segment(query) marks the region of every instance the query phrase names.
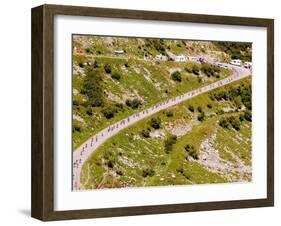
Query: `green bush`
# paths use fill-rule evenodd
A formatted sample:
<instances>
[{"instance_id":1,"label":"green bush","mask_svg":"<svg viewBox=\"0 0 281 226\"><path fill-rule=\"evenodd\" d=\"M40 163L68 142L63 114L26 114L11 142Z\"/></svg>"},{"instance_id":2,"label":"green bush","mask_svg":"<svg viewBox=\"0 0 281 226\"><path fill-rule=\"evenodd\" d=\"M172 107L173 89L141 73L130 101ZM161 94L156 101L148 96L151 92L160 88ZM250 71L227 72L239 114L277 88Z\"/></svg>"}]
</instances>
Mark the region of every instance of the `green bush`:
<instances>
[{"instance_id":1,"label":"green bush","mask_svg":"<svg viewBox=\"0 0 281 226\"><path fill-rule=\"evenodd\" d=\"M124 108L124 104L122 103L116 103L115 106L120 109L123 110Z\"/></svg>"},{"instance_id":2,"label":"green bush","mask_svg":"<svg viewBox=\"0 0 281 226\"><path fill-rule=\"evenodd\" d=\"M194 112L194 107L191 105L188 106L189 111Z\"/></svg>"},{"instance_id":3,"label":"green bush","mask_svg":"<svg viewBox=\"0 0 281 226\"><path fill-rule=\"evenodd\" d=\"M182 81L181 74L179 71L176 71L171 74L172 80L179 82L181 82Z\"/></svg>"},{"instance_id":4,"label":"green bush","mask_svg":"<svg viewBox=\"0 0 281 226\"><path fill-rule=\"evenodd\" d=\"M184 172L184 170L182 166L181 166L177 168L176 171L181 174L185 173Z\"/></svg>"},{"instance_id":5,"label":"green bush","mask_svg":"<svg viewBox=\"0 0 281 226\"><path fill-rule=\"evenodd\" d=\"M200 73L200 67L198 65L194 64L192 68L192 73L196 75L199 75Z\"/></svg>"},{"instance_id":6,"label":"green bush","mask_svg":"<svg viewBox=\"0 0 281 226\"><path fill-rule=\"evenodd\" d=\"M109 64L105 64L104 67L105 72L108 74L112 73L111 72L111 66Z\"/></svg>"},{"instance_id":7,"label":"green bush","mask_svg":"<svg viewBox=\"0 0 281 226\"><path fill-rule=\"evenodd\" d=\"M205 113L203 112L201 112L197 117L198 120L202 122L205 118Z\"/></svg>"},{"instance_id":8,"label":"green bush","mask_svg":"<svg viewBox=\"0 0 281 226\"><path fill-rule=\"evenodd\" d=\"M244 116L246 120L251 122L252 120L252 111L248 110L246 112L245 110Z\"/></svg>"},{"instance_id":9,"label":"green bush","mask_svg":"<svg viewBox=\"0 0 281 226\"><path fill-rule=\"evenodd\" d=\"M102 108L102 112L104 116L108 119L113 118L117 112L117 110L115 108L111 107L107 107L103 109Z\"/></svg>"},{"instance_id":10,"label":"green bush","mask_svg":"<svg viewBox=\"0 0 281 226\"><path fill-rule=\"evenodd\" d=\"M203 65L202 63L201 70L201 71L209 77L214 76L220 75L219 74L221 71L220 67L216 66L216 65L204 63Z\"/></svg>"},{"instance_id":11,"label":"green bush","mask_svg":"<svg viewBox=\"0 0 281 226\"><path fill-rule=\"evenodd\" d=\"M197 109L198 112L202 113L202 107L200 106L198 106Z\"/></svg>"},{"instance_id":12,"label":"green bush","mask_svg":"<svg viewBox=\"0 0 281 226\"><path fill-rule=\"evenodd\" d=\"M169 136L164 142L164 145L165 151L167 154L171 152L172 150L172 146L176 143L177 139L177 136L173 135Z\"/></svg>"},{"instance_id":13,"label":"green bush","mask_svg":"<svg viewBox=\"0 0 281 226\"><path fill-rule=\"evenodd\" d=\"M104 102L103 93L103 88L101 82L102 80L100 75L98 71L96 70L90 70L86 72L86 77L83 82L82 86L81 93L86 95L88 98L88 104L92 106L97 107L103 106Z\"/></svg>"},{"instance_id":14,"label":"green bush","mask_svg":"<svg viewBox=\"0 0 281 226\"><path fill-rule=\"evenodd\" d=\"M241 122L245 120L245 118L244 114L240 114L239 119Z\"/></svg>"},{"instance_id":15,"label":"green bush","mask_svg":"<svg viewBox=\"0 0 281 226\"><path fill-rule=\"evenodd\" d=\"M136 98L132 99L127 99L126 101L126 105L131 108L133 109L137 109L141 104L141 100L140 100Z\"/></svg>"},{"instance_id":16,"label":"green bush","mask_svg":"<svg viewBox=\"0 0 281 226\"><path fill-rule=\"evenodd\" d=\"M86 110L86 114L90 116L92 116L94 113L92 107L88 107Z\"/></svg>"},{"instance_id":17,"label":"green bush","mask_svg":"<svg viewBox=\"0 0 281 226\"><path fill-rule=\"evenodd\" d=\"M81 132L82 130L82 123L77 120L73 120L73 123L72 128L73 126L72 131L75 132L76 131L77 132Z\"/></svg>"},{"instance_id":18,"label":"green bush","mask_svg":"<svg viewBox=\"0 0 281 226\"><path fill-rule=\"evenodd\" d=\"M94 68L99 68L99 65L97 61L95 60L92 66Z\"/></svg>"},{"instance_id":19,"label":"green bush","mask_svg":"<svg viewBox=\"0 0 281 226\"><path fill-rule=\"evenodd\" d=\"M155 129L159 129L161 126L161 120L158 118L151 118L150 122L150 126Z\"/></svg>"},{"instance_id":20,"label":"green bush","mask_svg":"<svg viewBox=\"0 0 281 226\"><path fill-rule=\"evenodd\" d=\"M184 145L186 146L184 147L186 151L192 158L197 160L199 158L199 154L198 152L193 145L187 144L188 145Z\"/></svg>"},{"instance_id":21,"label":"green bush","mask_svg":"<svg viewBox=\"0 0 281 226\"><path fill-rule=\"evenodd\" d=\"M228 119L228 121L232 126L235 130L240 130L240 121L236 118L233 116L229 116L231 117L228 117L227 121Z\"/></svg>"},{"instance_id":22,"label":"green bush","mask_svg":"<svg viewBox=\"0 0 281 226\"><path fill-rule=\"evenodd\" d=\"M116 170L116 174L120 176L124 175L123 174L122 170Z\"/></svg>"},{"instance_id":23,"label":"green bush","mask_svg":"<svg viewBox=\"0 0 281 226\"><path fill-rule=\"evenodd\" d=\"M116 80L120 80L121 76L119 73L115 72L111 75L112 79Z\"/></svg>"},{"instance_id":24,"label":"green bush","mask_svg":"<svg viewBox=\"0 0 281 226\"><path fill-rule=\"evenodd\" d=\"M211 103L208 103L207 106L209 109L213 109L211 108L213 107Z\"/></svg>"},{"instance_id":25,"label":"green bush","mask_svg":"<svg viewBox=\"0 0 281 226\"><path fill-rule=\"evenodd\" d=\"M219 120L219 125L224 128L229 128L229 122L224 118L223 118Z\"/></svg>"},{"instance_id":26,"label":"green bush","mask_svg":"<svg viewBox=\"0 0 281 226\"><path fill-rule=\"evenodd\" d=\"M233 87L227 88L224 90L219 91L215 91L210 94L210 98L213 100L221 101L222 100L229 100L233 102L237 108L241 108L242 104L243 105L248 109L246 110L251 110L252 108L252 92L251 85L240 84Z\"/></svg>"},{"instance_id":27,"label":"green bush","mask_svg":"<svg viewBox=\"0 0 281 226\"><path fill-rule=\"evenodd\" d=\"M113 168L115 164L115 163L114 159L109 159L108 163L107 164L109 168Z\"/></svg>"},{"instance_id":28,"label":"green bush","mask_svg":"<svg viewBox=\"0 0 281 226\"><path fill-rule=\"evenodd\" d=\"M233 100L235 105L238 109L240 109L242 105L241 96L236 96L236 98L235 96Z\"/></svg>"},{"instance_id":29,"label":"green bush","mask_svg":"<svg viewBox=\"0 0 281 226\"><path fill-rule=\"evenodd\" d=\"M240 127L241 115L238 117L231 116L227 118L223 118L219 120L219 125L224 128L229 128L230 124L235 130L238 130L236 131L240 130Z\"/></svg>"},{"instance_id":30,"label":"green bush","mask_svg":"<svg viewBox=\"0 0 281 226\"><path fill-rule=\"evenodd\" d=\"M232 59L240 59L244 61L252 61L252 45L251 43L241 42L224 42L218 41L220 42L214 42L214 45L220 49L221 51L226 53L231 56Z\"/></svg>"},{"instance_id":31,"label":"green bush","mask_svg":"<svg viewBox=\"0 0 281 226\"><path fill-rule=\"evenodd\" d=\"M143 177L147 177L150 176L150 177L154 175L155 175L155 171L153 169L149 168L146 168L142 170L142 175Z\"/></svg>"},{"instance_id":32,"label":"green bush","mask_svg":"<svg viewBox=\"0 0 281 226\"><path fill-rule=\"evenodd\" d=\"M84 63L83 62L79 62L78 65L80 68L84 68Z\"/></svg>"},{"instance_id":33,"label":"green bush","mask_svg":"<svg viewBox=\"0 0 281 226\"><path fill-rule=\"evenodd\" d=\"M150 136L150 130L148 129L144 129L141 131L141 135L145 138L149 138Z\"/></svg>"},{"instance_id":34,"label":"green bush","mask_svg":"<svg viewBox=\"0 0 281 226\"><path fill-rule=\"evenodd\" d=\"M174 114L172 113L174 112L168 111L166 113L167 118L168 117L173 117Z\"/></svg>"}]
</instances>

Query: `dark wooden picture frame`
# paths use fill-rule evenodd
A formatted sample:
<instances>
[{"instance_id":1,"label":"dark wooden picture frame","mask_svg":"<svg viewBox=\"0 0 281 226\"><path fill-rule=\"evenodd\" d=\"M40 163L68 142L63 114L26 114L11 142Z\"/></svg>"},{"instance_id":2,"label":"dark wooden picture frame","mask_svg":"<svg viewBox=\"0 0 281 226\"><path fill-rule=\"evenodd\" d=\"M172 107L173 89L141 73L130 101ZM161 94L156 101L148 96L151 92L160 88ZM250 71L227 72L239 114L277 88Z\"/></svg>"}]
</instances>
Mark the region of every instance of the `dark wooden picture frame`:
<instances>
[{"instance_id":1,"label":"dark wooden picture frame","mask_svg":"<svg viewBox=\"0 0 281 226\"><path fill-rule=\"evenodd\" d=\"M98 8L52 5L43 5L32 9L32 123L32 188L31 213L32 217L45 221L57 220L108 217L134 215L171 213L193 211L213 210L258 207L274 206L274 19L268 19L205 15L144 11L127 10L119 9ZM263 199L255 199L232 201L205 202L203 203L184 203L163 205L93 209L82 210L58 211L54 211L54 155L53 151L54 143L53 137L54 131L54 59L54 15L87 16L149 20L202 23L210 24L231 25L265 27L267 30L267 198Z\"/></svg>"}]
</instances>

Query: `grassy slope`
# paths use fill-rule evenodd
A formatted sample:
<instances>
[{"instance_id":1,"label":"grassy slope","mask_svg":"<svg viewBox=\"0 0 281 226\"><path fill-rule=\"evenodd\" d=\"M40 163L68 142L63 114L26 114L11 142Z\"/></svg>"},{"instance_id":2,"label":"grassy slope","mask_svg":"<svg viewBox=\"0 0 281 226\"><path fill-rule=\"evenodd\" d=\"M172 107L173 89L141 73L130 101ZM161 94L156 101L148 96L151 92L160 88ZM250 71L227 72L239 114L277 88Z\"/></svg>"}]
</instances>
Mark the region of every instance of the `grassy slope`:
<instances>
[{"instance_id":1,"label":"grassy slope","mask_svg":"<svg viewBox=\"0 0 281 226\"><path fill-rule=\"evenodd\" d=\"M101 187L146 186L199 183L213 183L226 182L230 180L216 173L210 172L196 161L191 161L184 149L184 147L187 143L199 148L201 143L217 131L217 139L214 147L219 150L220 157L231 162L235 162L232 156L223 150L225 146L238 155L245 165L251 165L251 123L244 121L239 132L232 129L223 129L218 124L218 119L227 115L237 115L241 114L237 112L211 116L215 112L227 106L231 106L231 102L214 102L209 98L208 94L203 94L170 109L174 113L174 117L168 117L162 112L156 113L162 122L161 131L163 138L142 138L140 135L141 130L148 127L150 118L145 119L130 127L122 131L117 135L109 140L97 149L83 167L81 178L86 187L90 188ZM188 105L192 105L196 108L201 105L208 116L206 120L201 123L194 125L191 131L178 138L177 142L173 147L172 153L167 154L164 150L164 139L170 133L167 128L170 123L189 123L195 118L198 113L192 113L186 109ZM146 169L153 169L155 173L151 176L144 178L141 172ZM106 163L110 161L114 162L114 168L108 168ZM207 103L212 103L212 110L206 107ZM243 140L238 143L236 137L241 136ZM247 82L251 79L245 79Z\"/></svg>"},{"instance_id":2,"label":"grassy slope","mask_svg":"<svg viewBox=\"0 0 281 226\"><path fill-rule=\"evenodd\" d=\"M121 59L99 58L98 61L101 69L106 64L112 65L112 71L121 74L121 79L118 81L113 80L111 77L103 72L103 83L106 92L110 92L125 102L126 96L130 95L134 97L140 96L143 100L143 104L139 109L133 110L125 107L124 111L119 111L114 118L107 120L101 113L101 108L94 108L95 115L91 116L86 114L86 108L82 106L78 109L74 108L72 113L81 117L85 122L83 125L83 130L80 132L74 132L73 135L74 149L77 147L92 135L111 124L133 113L150 106L164 99L179 95L199 87L204 86L219 79L213 78L209 79L204 82L199 82L197 77L193 74L185 71L184 68L189 65L190 66L195 63L167 62L162 62L158 64L154 62L145 61L134 59L125 60ZM78 75L74 75L73 84L73 88L77 90L78 94L74 95L74 100L86 101L86 97L80 94L83 77ZM180 70L182 75L182 83L171 81L169 69L174 68ZM219 80L231 74L229 70L222 70L221 76ZM127 61L131 67L125 69L124 65ZM107 104L111 105L116 102L112 101ZM146 75L150 80L146 79L144 75ZM202 74L201 77L207 77ZM158 87L154 85L158 83ZM168 93L163 92L167 90Z\"/></svg>"}]
</instances>

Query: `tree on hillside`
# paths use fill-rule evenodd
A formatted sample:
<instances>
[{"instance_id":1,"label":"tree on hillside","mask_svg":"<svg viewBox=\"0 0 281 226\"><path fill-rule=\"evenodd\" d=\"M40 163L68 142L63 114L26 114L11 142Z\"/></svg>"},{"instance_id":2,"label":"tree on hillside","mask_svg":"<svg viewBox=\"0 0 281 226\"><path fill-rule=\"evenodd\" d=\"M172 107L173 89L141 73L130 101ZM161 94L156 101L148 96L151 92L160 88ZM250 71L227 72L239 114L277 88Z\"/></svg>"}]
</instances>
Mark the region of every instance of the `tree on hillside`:
<instances>
[{"instance_id":1,"label":"tree on hillside","mask_svg":"<svg viewBox=\"0 0 281 226\"><path fill-rule=\"evenodd\" d=\"M98 107L103 106L104 102L102 85L101 82L102 80L100 75L98 71L96 70L90 70L86 72L86 76L83 82L82 86L81 93L86 95L88 98L88 104L92 105L90 106Z\"/></svg>"},{"instance_id":2,"label":"tree on hillside","mask_svg":"<svg viewBox=\"0 0 281 226\"><path fill-rule=\"evenodd\" d=\"M223 118L219 120L219 125L224 128L228 128L229 126L229 122L224 118Z\"/></svg>"},{"instance_id":3,"label":"tree on hillside","mask_svg":"<svg viewBox=\"0 0 281 226\"><path fill-rule=\"evenodd\" d=\"M171 135L164 141L164 145L165 151L167 154L171 152L172 150L172 146L176 143L177 139L177 136L173 135Z\"/></svg>"},{"instance_id":4,"label":"tree on hillside","mask_svg":"<svg viewBox=\"0 0 281 226\"><path fill-rule=\"evenodd\" d=\"M109 64L105 64L104 67L105 72L108 74L112 73L111 72L111 66Z\"/></svg>"},{"instance_id":5,"label":"tree on hillside","mask_svg":"<svg viewBox=\"0 0 281 226\"><path fill-rule=\"evenodd\" d=\"M195 63L192 67L192 70L193 74L198 75L200 74L200 67L196 64Z\"/></svg>"},{"instance_id":6,"label":"tree on hillside","mask_svg":"<svg viewBox=\"0 0 281 226\"><path fill-rule=\"evenodd\" d=\"M150 122L150 126L155 129L159 129L161 126L161 120L158 118L151 118Z\"/></svg>"},{"instance_id":7,"label":"tree on hillside","mask_svg":"<svg viewBox=\"0 0 281 226\"><path fill-rule=\"evenodd\" d=\"M114 116L117 112L116 108L109 106L102 109L102 111L103 115L108 119L113 118Z\"/></svg>"},{"instance_id":8,"label":"tree on hillside","mask_svg":"<svg viewBox=\"0 0 281 226\"><path fill-rule=\"evenodd\" d=\"M197 160L198 158L199 160L199 154L198 152L193 145L187 144L188 145L184 145L186 146L184 147L187 153L193 158Z\"/></svg>"},{"instance_id":9,"label":"tree on hillside","mask_svg":"<svg viewBox=\"0 0 281 226\"><path fill-rule=\"evenodd\" d=\"M171 76L172 80L180 82L182 81L181 74L179 71L176 71L172 73Z\"/></svg>"},{"instance_id":10,"label":"tree on hillside","mask_svg":"<svg viewBox=\"0 0 281 226\"><path fill-rule=\"evenodd\" d=\"M252 120L252 111L248 110L246 112L245 110L244 116L246 120L251 122Z\"/></svg>"},{"instance_id":11,"label":"tree on hillside","mask_svg":"<svg viewBox=\"0 0 281 226\"><path fill-rule=\"evenodd\" d=\"M188 106L189 111L194 112L194 107L191 105Z\"/></svg>"},{"instance_id":12,"label":"tree on hillside","mask_svg":"<svg viewBox=\"0 0 281 226\"><path fill-rule=\"evenodd\" d=\"M126 101L126 105L131 108L133 109L137 109L141 104L141 100L140 100L136 98L132 99L127 99Z\"/></svg>"}]
</instances>

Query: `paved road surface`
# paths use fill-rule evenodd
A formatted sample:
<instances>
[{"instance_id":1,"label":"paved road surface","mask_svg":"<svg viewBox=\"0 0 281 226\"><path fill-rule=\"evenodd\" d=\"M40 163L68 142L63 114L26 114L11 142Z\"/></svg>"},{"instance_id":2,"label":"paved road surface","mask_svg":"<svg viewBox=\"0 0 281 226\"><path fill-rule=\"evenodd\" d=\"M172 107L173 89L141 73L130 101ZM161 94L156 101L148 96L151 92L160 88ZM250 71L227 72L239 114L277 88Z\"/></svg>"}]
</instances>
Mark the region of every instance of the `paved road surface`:
<instances>
[{"instance_id":1,"label":"paved road surface","mask_svg":"<svg viewBox=\"0 0 281 226\"><path fill-rule=\"evenodd\" d=\"M230 83L248 76L251 74L249 69L244 68L226 64L223 64L233 70L233 74L226 78L208 85L186 93L182 95L172 98L163 101L147 109L141 111L119 121L102 130L93 136L91 137L73 152L73 159L72 186L72 190L82 190L86 188L80 183L80 176L82 167L85 162L90 156L93 152L99 146L107 140L115 135L122 130L145 118L154 114L164 109L171 107L189 99L195 97L199 95Z\"/></svg>"}]
</instances>

